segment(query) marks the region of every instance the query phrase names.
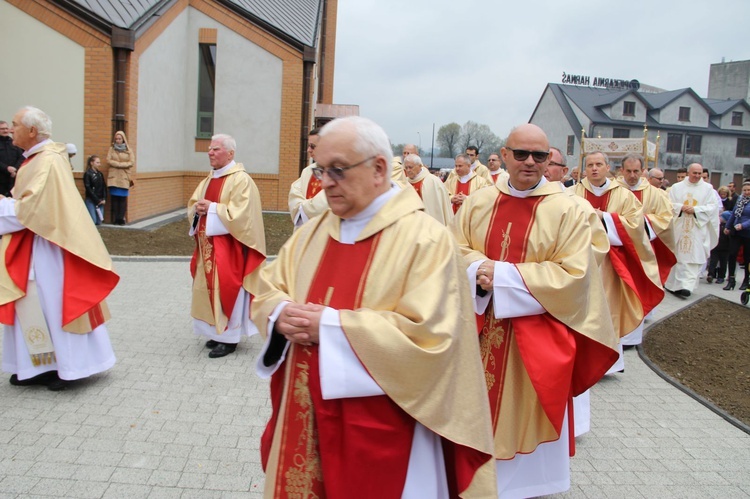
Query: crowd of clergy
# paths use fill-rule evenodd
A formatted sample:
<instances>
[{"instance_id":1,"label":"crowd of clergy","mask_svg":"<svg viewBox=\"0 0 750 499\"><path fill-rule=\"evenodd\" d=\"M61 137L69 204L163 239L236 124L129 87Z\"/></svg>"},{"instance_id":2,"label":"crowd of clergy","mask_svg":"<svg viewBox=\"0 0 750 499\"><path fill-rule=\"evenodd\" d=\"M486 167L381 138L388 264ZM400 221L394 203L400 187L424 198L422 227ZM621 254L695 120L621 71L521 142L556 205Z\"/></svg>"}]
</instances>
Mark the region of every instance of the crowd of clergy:
<instances>
[{"instance_id":1,"label":"crowd of clergy","mask_svg":"<svg viewBox=\"0 0 750 499\"><path fill-rule=\"evenodd\" d=\"M684 299L691 295L719 238L721 197L702 177L702 165L689 164L684 180L662 190L663 174L635 154L621 158L617 176L605 152L586 155L579 178L569 176L565 158L539 127L527 123L514 128L503 147L482 164L476 146L455 157L455 167L444 181L426 169L413 144L394 158L386 131L367 118L340 118L309 134L310 163L289 189L289 211L296 230L273 261L267 261L259 191L243 165L235 161L236 141L227 134L214 135L208 151L209 172L188 201L189 236L197 242L191 263L193 332L205 340L211 359L233 354L242 337L260 333L264 343L255 366L258 376L269 379L272 414L260 442L266 497L530 497L566 491L570 486L570 458L575 452L575 436L590 430L589 389L604 376L624 371L623 347L641 343L643 324L668 291ZM105 323L109 314L104 300L119 279L69 172L63 145L51 141L51 120L42 110L21 108L13 120L14 143L25 151L12 196L0 196L0 320L5 326L2 366L14 385L44 385L54 390L114 366L115 360ZM723 226L730 232L750 231L750 184Z\"/></svg>"}]
</instances>

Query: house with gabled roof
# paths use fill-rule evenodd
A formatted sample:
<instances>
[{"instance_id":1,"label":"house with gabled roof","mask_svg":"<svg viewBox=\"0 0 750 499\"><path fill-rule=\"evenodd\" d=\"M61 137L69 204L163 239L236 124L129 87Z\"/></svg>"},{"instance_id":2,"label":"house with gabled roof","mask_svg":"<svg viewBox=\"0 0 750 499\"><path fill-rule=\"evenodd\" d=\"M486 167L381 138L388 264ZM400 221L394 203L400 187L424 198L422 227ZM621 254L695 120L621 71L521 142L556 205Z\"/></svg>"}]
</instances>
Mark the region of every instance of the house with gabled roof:
<instances>
[{"instance_id":1,"label":"house with gabled roof","mask_svg":"<svg viewBox=\"0 0 750 499\"><path fill-rule=\"evenodd\" d=\"M529 121L543 128L550 139L550 144L562 150L570 167L578 166L582 131L589 137L616 138L642 138L646 127L649 142L658 142L659 150L658 167L664 170L669 181L676 179L676 170L694 162L700 163L712 172L712 181L715 186L733 181L740 183L742 179L750 177L750 105L744 100L702 99L694 90L687 88L669 91L660 91L651 87L649 92L631 89L616 89L549 83L545 89Z\"/></svg>"},{"instance_id":2,"label":"house with gabled roof","mask_svg":"<svg viewBox=\"0 0 750 499\"><path fill-rule=\"evenodd\" d=\"M288 189L306 163L307 132L325 117L314 114L319 105L329 114L336 112L333 96L337 0L0 0L0 17L6 42L0 46L0 59L6 69L0 106L0 119L9 120L19 107L30 104L46 110L53 119L53 140L76 143L79 153L72 162L79 182L87 155L96 154L105 158L115 131L123 129L136 155L136 183L130 194L127 219L134 221L185 206L187 199L209 168L206 152L213 133L229 133L237 139L236 160L244 165L259 187L264 209L286 210Z\"/></svg>"}]
</instances>

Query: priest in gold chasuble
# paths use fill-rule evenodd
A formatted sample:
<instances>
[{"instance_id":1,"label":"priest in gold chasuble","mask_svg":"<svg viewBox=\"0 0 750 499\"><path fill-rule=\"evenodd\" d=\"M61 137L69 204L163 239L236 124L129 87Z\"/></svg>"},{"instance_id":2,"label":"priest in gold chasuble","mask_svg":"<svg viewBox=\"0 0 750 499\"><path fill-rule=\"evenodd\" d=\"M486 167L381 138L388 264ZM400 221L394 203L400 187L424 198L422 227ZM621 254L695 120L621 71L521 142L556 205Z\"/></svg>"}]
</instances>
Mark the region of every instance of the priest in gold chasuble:
<instances>
[{"instance_id":1,"label":"priest in gold chasuble","mask_svg":"<svg viewBox=\"0 0 750 499\"><path fill-rule=\"evenodd\" d=\"M322 192L321 183L312 173L312 168L317 167L314 162L303 169L298 179L292 183L288 197L288 205L293 224L295 228L300 226L312 218L319 215L328 209L328 205L323 190ZM309 132L307 152L311 160L315 160L315 148L317 147L318 135L319 130L316 128Z\"/></svg>"},{"instance_id":2,"label":"priest in gold chasuble","mask_svg":"<svg viewBox=\"0 0 750 499\"><path fill-rule=\"evenodd\" d=\"M442 224L447 225L453 218L453 213L449 194L444 184L438 178L431 174L427 168L423 165L420 157L415 154L409 154L404 160L404 170L409 184L417 193L424 204L425 212L434 218Z\"/></svg>"},{"instance_id":3,"label":"priest in gold chasuble","mask_svg":"<svg viewBox=\"0 0 750 499\"><path fill-rule=\"evenodd\" d=\"M2 366L5 371L12 373L10 383L14 385L42 384L53 390L63 390L69 381L87 377L111 368L116 361L105 323L110 317L105 300L119 281L106 248L85 207L71 175L65 144L53 142L50 138L52 121L41 109L25 107L14 116L14 144L23 149L25 160L18 169L12 198L0 197L0 321L5 325Z\"/></svg>"},{"instance_id":4,"label":"priest in gold chasuble","mask_svg":"<svg viewBox=\"0 0 750 499\"><path fill-rule=\"evenodd\" d=\"M268 336L256 368L259 375L271 378L272 415L261 441L262 464L266 473L265 497L392 498L457 497L495 497L496 493L489 412L469 292L456 246L448 230L423 212L423 204L410 188L401 189L391 181L391 145L384 131L374 123L358 116L333 120L322 129L316 155L330 210L299 228L280 251L277 259L263 269L252 316L259 330Z\"/></svg>"},{"instance_id":5,"label":"priest in gold chasuble","mask_svg":"<svg viewBox=\"0 0 750 499\"><path fill-rule=\"evenodd\" d=\"M212 169L207 178L198 185L188 204L188 215L192 223L190 234L197 241L190 268L193 278L192 313L195 334L208 338L207 347L212 348L209 357L218 358L233 353L242 336L258 333L249 318L253 291L250 282L265 259L265 241L260 198L257 187L242 165L234 161L236 142L230 135L218 134L212 138L208 155Z\"/></svg>"},{"instance_id":6,"label":"priest in gold chasuble","mask_svg":"<svg viewBox=\"0 0 750 499\"><path fill-rule=\"evenodd\" d=\"M574 447L571 398L583 392L599 380L616 358L616 343L591 242L591 233L585 212L554 182L548 182L543 176L550 150L546 135L538 126L527 124L513 129L501 153L509 173L509 180L479 191L468 198L451 226L462 253L475 296L475 311L479 316L480 344L493 423L499 497L527 497L562 492L570 487L569 456Z\"/></svg>"}]
</instances>

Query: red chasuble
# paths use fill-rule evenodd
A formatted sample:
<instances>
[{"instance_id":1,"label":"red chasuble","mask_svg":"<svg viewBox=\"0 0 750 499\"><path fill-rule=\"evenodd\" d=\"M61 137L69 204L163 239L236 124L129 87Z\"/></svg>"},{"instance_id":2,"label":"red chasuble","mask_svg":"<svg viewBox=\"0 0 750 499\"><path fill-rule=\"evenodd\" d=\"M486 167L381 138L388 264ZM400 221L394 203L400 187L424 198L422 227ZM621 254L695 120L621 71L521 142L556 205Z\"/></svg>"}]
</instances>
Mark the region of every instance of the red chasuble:
<instances>
[{"instance_id":1,"label":"red chasuble","mask_svg":"<svg viewBox=\"0 0 750 499\"><path fill-rule=\"evenodd\" d=\"M308 182L306 194L306 199L310 199L320 192L322 185L321 181L312 175Z\"/></svg>"},{"instance_id":2,"label":"red chasuble","mask_svg":"<svg viewBox=\"0 0 750 499\"><path fill-rule=\"evenodd\" d=\"M415 183L411 183L411 185L416 191L420 198L423 199L422 194L422 187L424 180L424 179L421 180Z\"/></svg>"},{"instance_id":3,"label":"red chasuble","mask_svg":"<svg viewBox=\"0 0 750 499\"><path fill-rule=\"evenodd\" d=\"M244 277L253 272L264 260L263 255L245 246L230 234L215 236L206 236L207 215L199 218L199 222L195 234L197 244L191 262L191 274L194 279L197 268L197 258L202 258L210 304L214 305L215 281L215 273L218 273L218 282L221 305L224 314L227 318L231 317ZM220 202L221 193L224 183L228 176L210 179L204 198L212 202Z\"/></svg>"},{"instance_id":4,"label":"red chasuble","mask_svg":"<svg viewBox=\"0 0 750 499\"><path fill-rule=\"evenodd\" d=\"M480 348L485 366L493 365L498 368L490 373L494 378L489 390L489 396L494 428L503 423L498 418L503 387L512 380L506 380L507 361L511 342L515 339L525 368L545 413L558 435L563 431L562 427L567 405L569 420L569 431L573 434L572 396L580 394L599 380L614 360L612 352L604 346L576 332L559 321L549 313L506 319L494 318L494 305L490 303L485 313L480 336ZM517 199L502 193L495 202L486 239L485 255L492 260L509 262L515 264L525 262L528 236L535 221L535 212L538 205L545 200L545 195ZM571 456L574 452L575 439L570 437Z\"/></svg>"},{"instance_id":5,"label":"red chasuble","mask_svg":"<svg viewBox=\"0 0 750 499\"><path fill-rule=\"evenodd\" d=\"M471 185L470 182L462 183L459 180L456 185L456 194L462 193L467 196L470 194L470 189ZM457 212L461 205L455 203L452 205L454 214Z\"/></svg>"},{"instance_id":6,"label":"red chasuble","mask_svg":"<svg viewBox=\"0 0 750 499\"><path fill-rule=\"evenodd\" d=\"M649 279L644 270L634 244L626 231L618 214L607 210L609 199L609 192L605 192L603 196L597 196L586 189L585 192L586 200L596 209L610 213L619 237L623 244L619 246L611 245L609 253L610 260L615 271L623 282L635 292L641 302L644 316L659 304L663 298L664 292Z\"/></svg>"},{"instance_id":7,"label":"red chasuble","mask_svg":"<svg viewBox=\"0 0 750 499\"><path fill-rule=\"evenodd\" d=\"M659 269L660 282L664 285L672 268L677 262L676 256L662 240L657 235L651 242L651 243ZM642 204L643 191L631 191Z\"/></svg>"}]
</instances>

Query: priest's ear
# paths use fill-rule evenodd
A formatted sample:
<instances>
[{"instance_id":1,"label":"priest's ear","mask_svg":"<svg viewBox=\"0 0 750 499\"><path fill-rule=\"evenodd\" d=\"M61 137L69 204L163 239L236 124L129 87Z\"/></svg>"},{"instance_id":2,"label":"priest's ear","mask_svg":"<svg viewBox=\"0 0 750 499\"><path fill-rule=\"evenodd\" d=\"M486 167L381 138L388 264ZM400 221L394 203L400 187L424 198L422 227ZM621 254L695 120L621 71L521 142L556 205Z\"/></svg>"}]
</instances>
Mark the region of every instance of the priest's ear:
<instances>
[{"instance_id":1,"label":"priest's ear","mask_svg":"<svg viewBox=\"0 0 750 499\"><path fill-rule=\"evenodd\" d=\"M375 178L390 178L388 169L389 165L389 161L383 155L379 155L375 157L374 162Z\"/></svg>"}]
</instances>

